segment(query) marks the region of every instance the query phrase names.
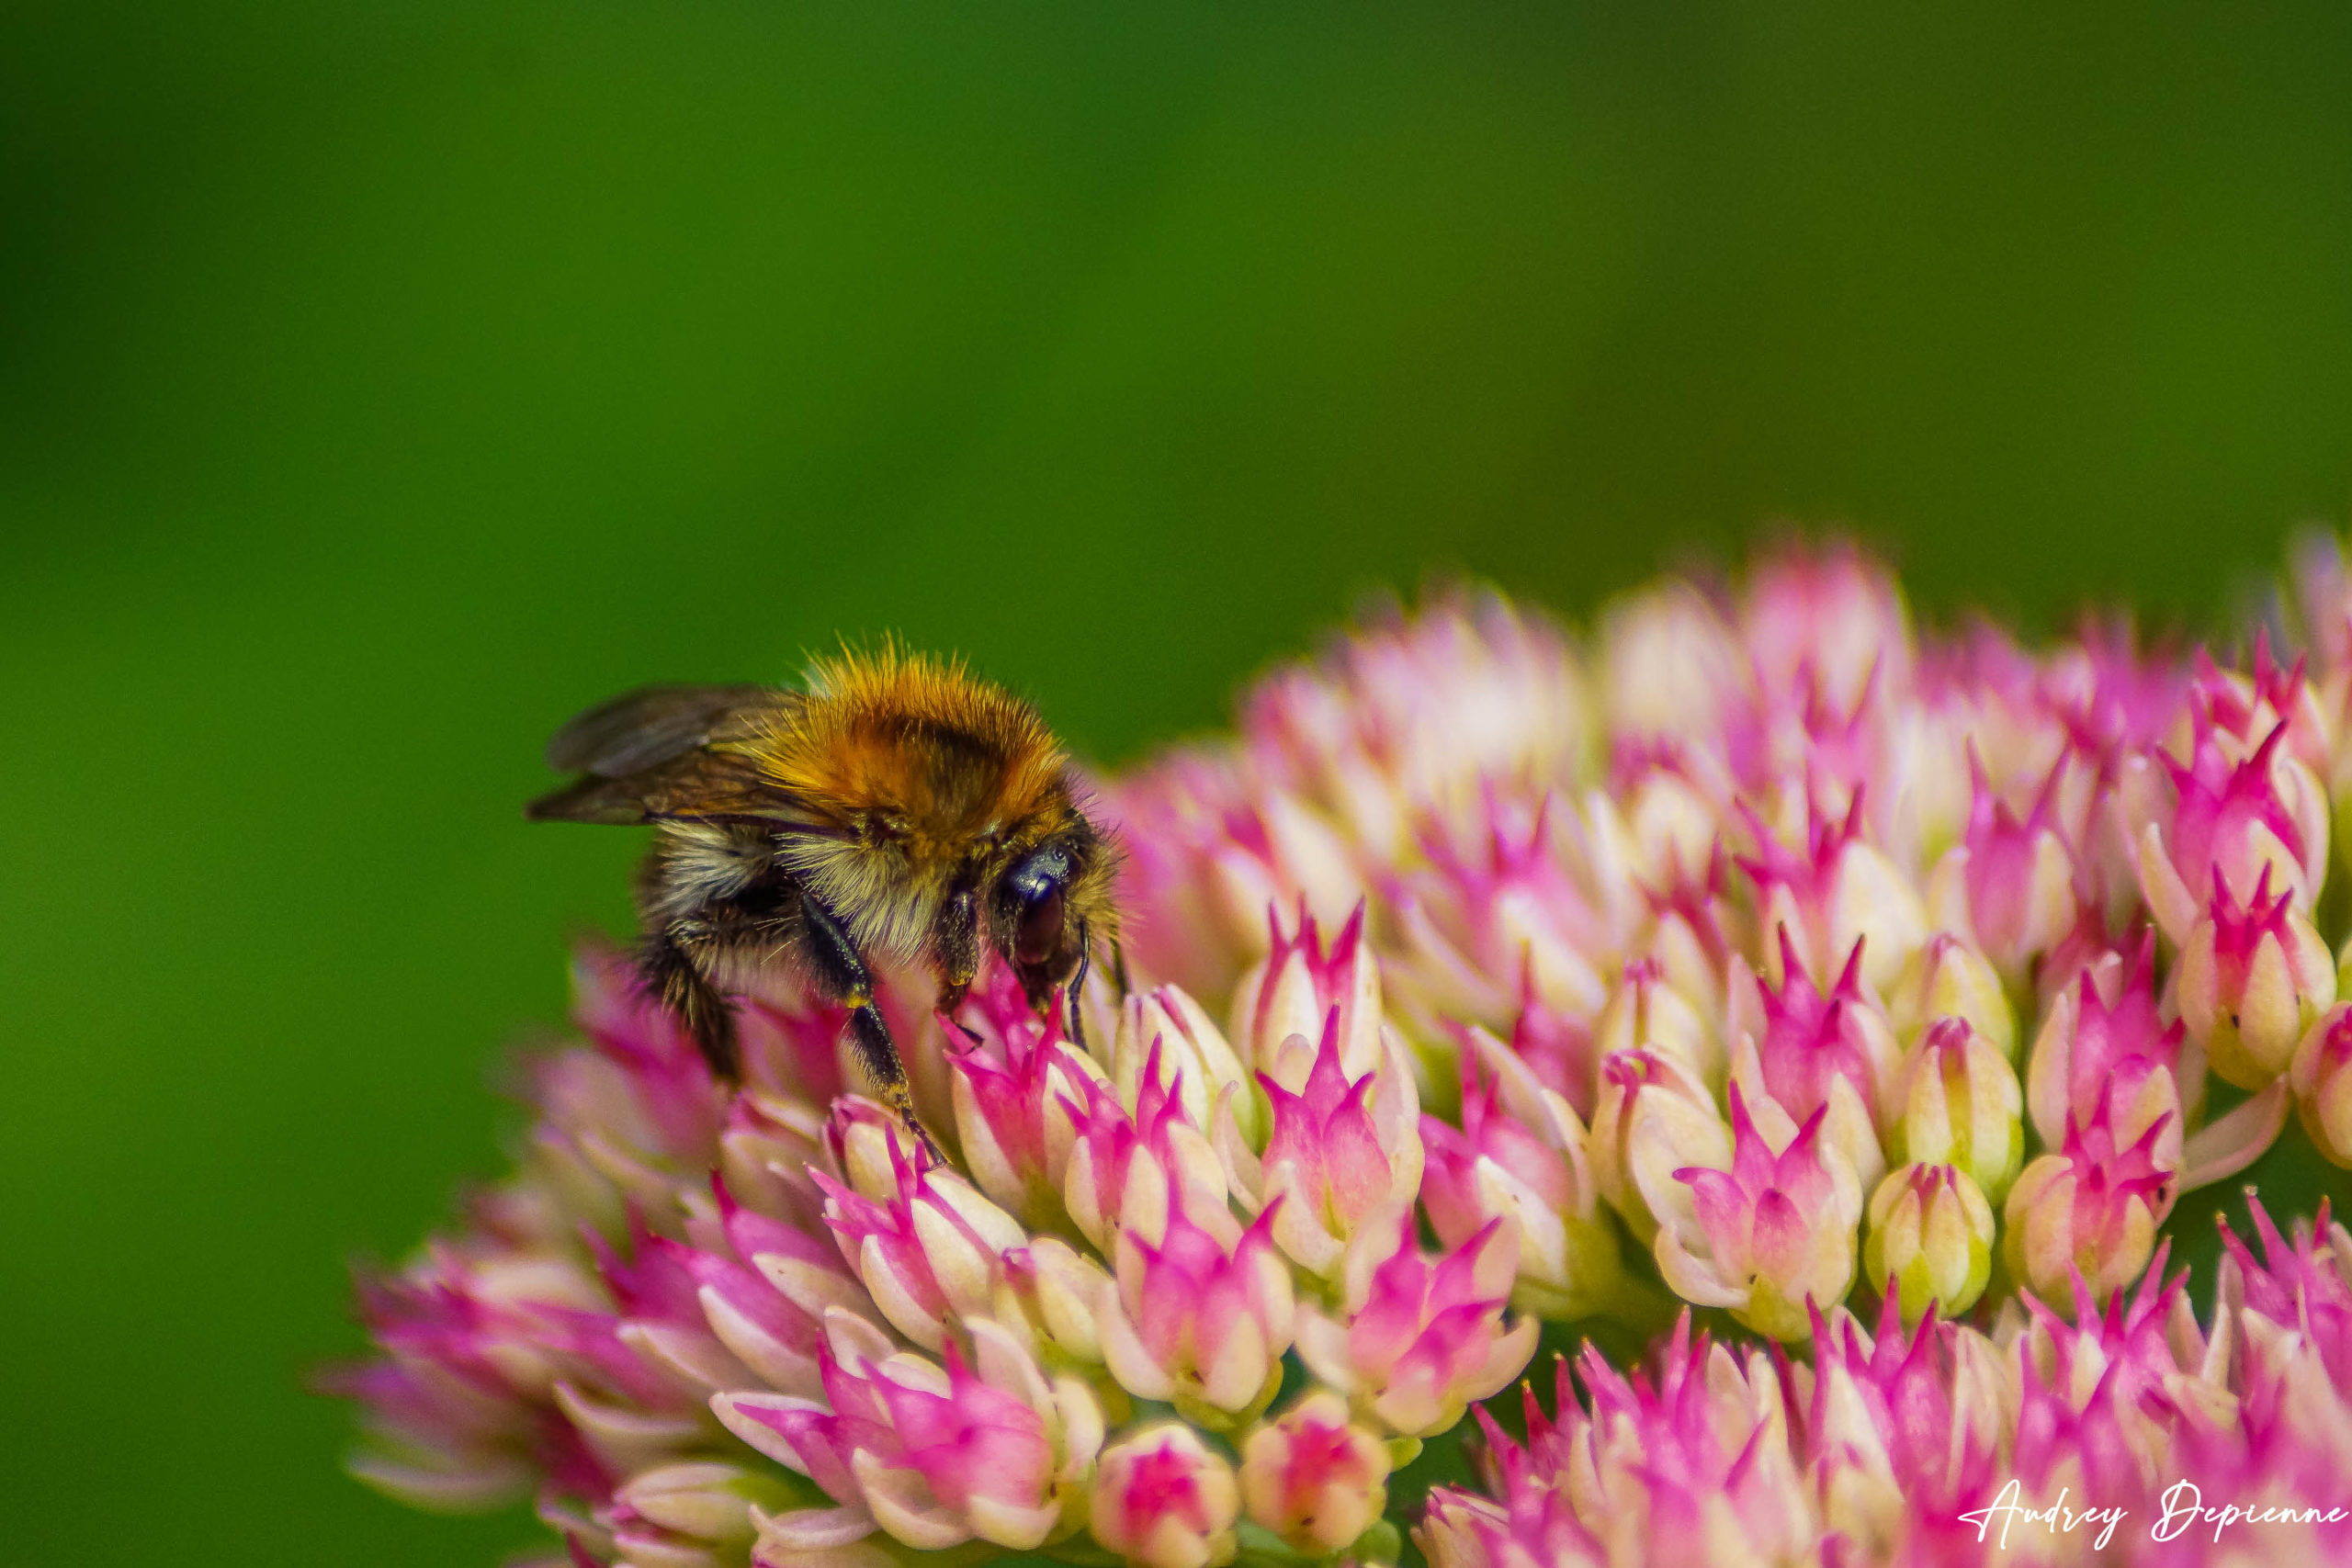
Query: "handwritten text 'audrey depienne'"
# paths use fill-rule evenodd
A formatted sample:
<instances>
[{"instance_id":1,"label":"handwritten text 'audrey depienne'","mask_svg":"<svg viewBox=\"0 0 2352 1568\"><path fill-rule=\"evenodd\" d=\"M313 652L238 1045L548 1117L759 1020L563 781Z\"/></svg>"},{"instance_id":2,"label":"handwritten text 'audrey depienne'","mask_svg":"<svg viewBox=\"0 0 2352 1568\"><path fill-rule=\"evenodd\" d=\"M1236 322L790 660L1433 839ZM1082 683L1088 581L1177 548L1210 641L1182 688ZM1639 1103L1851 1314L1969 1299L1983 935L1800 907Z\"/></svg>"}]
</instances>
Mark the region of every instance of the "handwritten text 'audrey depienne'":
<instances>
[{"instance_id":1,"label":"handwritten text 'audrey depienne'","mask_svg":"<svg viewBox=\"0 0 2352 1568\"><path fill-rule=\"evenodd\" d=\"M2151 1539L2161 1543L2179 1538L2192 1528L2211 1524L2217 1543L2225 1529L2234 1525L2331 1524L2352 1518L2347 1509L2227 1504L2208 1507L2197 1484L2182 1479L2161 1495L2162 1511L2151 1527ZM1998 1522L2000 1545L2007 1547L2011 1528L2043 1527L2055 1535L2096 1528L2094 1549L2104 1549L2130 1510L2120 1506L2073 1508L2067 1505L2068 1488L2046 1506L2035 1507L2022 1501L2021 1483L2011 1478L1989 1506L1960 1516L1962 1522L1977 1525L1980 1543Z\"/></svg>"}]
</instances>

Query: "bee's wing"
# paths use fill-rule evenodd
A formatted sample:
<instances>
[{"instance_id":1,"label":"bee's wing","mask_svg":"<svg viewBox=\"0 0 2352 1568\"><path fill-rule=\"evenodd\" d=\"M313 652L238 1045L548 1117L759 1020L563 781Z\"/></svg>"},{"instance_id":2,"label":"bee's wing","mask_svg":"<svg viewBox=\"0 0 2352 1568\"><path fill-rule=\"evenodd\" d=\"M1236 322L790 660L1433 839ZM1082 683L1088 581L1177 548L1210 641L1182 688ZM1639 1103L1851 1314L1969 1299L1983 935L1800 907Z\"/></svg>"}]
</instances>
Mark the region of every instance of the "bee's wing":
<instances>
[{"instance_id":1,"label":"bee's wing","mask_svg":"<svg viewBox=\"0 0 2352 1568\"><path fill-rule=\"evenodd\" d=\"M551 767L583 773L576 782L529 803L527 818L628 825L663 817L763 815L764 789L743 759L706 750L712 742L747 738L804 703L802 694L757 685L658 685L640 688L586 711L563 727L548 744L547 760Z\"/></svg>"},{"instance_id":2,"label":"bee's wing","mask_svg":"<svg viewBox=\"0 0 2352 1568\"><path fill-rule=\"evenodd\" d=\"M704 745L742 713L780 707L798 700L797 694L752 684L719 685L659 684L642 687L586 710L560 728L547 744L546 760L550 769L618 778L643 771Z\"/></svg>"}]
</instances>

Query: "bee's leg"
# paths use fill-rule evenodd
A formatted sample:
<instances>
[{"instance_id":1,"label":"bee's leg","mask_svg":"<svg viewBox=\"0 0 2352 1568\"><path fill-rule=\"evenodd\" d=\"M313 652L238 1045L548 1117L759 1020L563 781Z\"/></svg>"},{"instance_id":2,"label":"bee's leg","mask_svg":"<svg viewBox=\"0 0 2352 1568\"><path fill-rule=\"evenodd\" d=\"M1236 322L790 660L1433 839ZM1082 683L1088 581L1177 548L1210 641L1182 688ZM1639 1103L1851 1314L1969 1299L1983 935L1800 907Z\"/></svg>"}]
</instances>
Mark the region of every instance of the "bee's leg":
<instances>
[{"instance_id":1,"label":"bee's leg","mask_svg":"<svg viewBox=\"0 0 2352 1568\"><path fill-rule=\"evenodd\" d=\"M1124 1003L1132 989L1123 949L1115 935L1111 941L1111 974L1120 1001Z\"/></svg>"},{"instance_id":2,"label":"bee's leg","mask_svg":"<svg viewBox=\"0 0 2352 1568\"><path fill-rule=\"evenodd\" d=\"M695 964L678 925L646 934L637 951L637 964L644 986L683 1024L716 1076L731 1084L740 1077L740 1050L733 1014L726 998Z\"/></svg>"},{"instance_id":3,"label":"bee's leg","mask_svg":"<svg viewBox=\"0 0 2352 1568\"><path fill-rule=\"evenodd\" d=\"M940 1013L952 1015L964 998L978 970L980 955L979 912L977 896L969 886L958 886L944 900L933 931L933 947L942 982L936 1005Z\"/></svg>"},{"instance_id":4,"label":"bee's leg","mask_svg":"<svg viewBox=\"0 0 2352 1568\"><path fill-rule=\"evenodd\" d=\"M894 1040L877 1005L870 998L853 1006L849 1018L852 1041L882 1100L916 1138L933 1163L944 1166L952 1163L920 1120Z\"/></svg>"},{"instance_id":5,"label":"bee's leg","mask_svg":"<svg viewBox=\"0 0 2352 1568\"><path fill-rule=\"evenodd\" d=\"M946 1158L919 1120L901 1055L875 998L873 976L838 920L822 904L804 890L800 894L801 914L807 939L802 947L814 982L831 1000L851 1009L850 1030L852 1041L879 1098L919 1139L925 1151L941 1165Z\"/></svg>"}]
</instances>

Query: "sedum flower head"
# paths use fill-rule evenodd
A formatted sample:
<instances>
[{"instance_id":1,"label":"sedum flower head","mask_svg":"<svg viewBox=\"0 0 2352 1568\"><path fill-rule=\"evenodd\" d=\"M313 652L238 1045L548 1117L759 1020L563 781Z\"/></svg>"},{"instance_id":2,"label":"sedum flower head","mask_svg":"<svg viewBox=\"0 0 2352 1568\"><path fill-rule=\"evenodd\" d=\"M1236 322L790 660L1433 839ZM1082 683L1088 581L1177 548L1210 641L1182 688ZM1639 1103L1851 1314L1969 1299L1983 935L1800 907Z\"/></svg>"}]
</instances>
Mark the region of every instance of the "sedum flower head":
<instances>
[{"instance_id":1,"label":"sedum flower head","mask_svg":"<svg viewBox=\"0 0 2352 1568\"><path fill-rule=\"evenodd\" d=\"M2144 649L2118 625L2034 649L1987 625L1923 632L1890 577L1850 547L1772 553L1744 581L1670 581L1608 606L1589 639L1487 595L1388 613L1252 689L1236 733L1158 758L1100 791L1124 848L1125 966L1044 1018L993 963L944 1018L923 974L888 975L880 992L940 1159L866 1098L841 1011L778 986L738 1006L742 1081L722 1086L612 952L576 962L576 1039L533 1062L514 1170L406 1264L360 1282L374 1357L331 1380L363 1407L362 1478L420 1506L467 1509L531 1496L572 1562L647 1568L945 1567L1021 1551L1083 1568L1394 1562L1405 1530L1437 1564L1932 1563L1983 1561L1971 1511L2092 1497L2154 1516L2163 1477L2278 1506L2352 1495L2352 1234L2318 1215L2226 1238L2210 1313L2162 1273L2174 1203L2293 1136L2352 1166L2352 1028L2338 999L2337 816L2352 805L2352 578L2330 548L2305 552L2278 617L2296 650ZM1639 1369L1585 1349L1510 1421L1502 1405L1550 1323L1568 1345L1601 1320L1654 1342ZM1417 1451L1467 1441L1482 1478L1406 1514ZM2332 1561L2352 1549L2340 1524L2261 1537L2278 1561Z\"/></svg>"}]
</instances>

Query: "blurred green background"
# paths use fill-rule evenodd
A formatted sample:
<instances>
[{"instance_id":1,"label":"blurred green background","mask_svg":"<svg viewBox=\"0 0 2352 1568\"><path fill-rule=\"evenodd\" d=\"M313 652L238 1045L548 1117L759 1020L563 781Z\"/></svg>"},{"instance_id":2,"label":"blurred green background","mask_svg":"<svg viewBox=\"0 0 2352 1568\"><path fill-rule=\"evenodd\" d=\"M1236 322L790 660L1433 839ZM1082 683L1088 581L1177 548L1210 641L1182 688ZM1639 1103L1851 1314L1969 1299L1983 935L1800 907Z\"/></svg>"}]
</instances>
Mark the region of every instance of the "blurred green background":
<instances>
[{"instance_id":1,"label":"blurred green background","mask_svg":"<svg viewBox=\"0 0 2352 1568\"><path fill-rule=\"evenodd\" d=\"M1379 586L1466 569L1575 613L1687 551L1731 549L1773 518L1850 526L1895 552L1931 612L1978 600L2048 626L2095 597L2198 626L2307 518L2342 522L2352 488L2352 13L2339 4L2199 8L1755 5L1388 8L946 6L431 0L362 6L14 0L0 7L0 1565L486 1563L532 1533L516 1517L451 1525L385 1504L338 1473L348 1413L300 1392L306 1368L349 1348L343 1261L409 1247L512 1127L485 1068L496 1048L560 1013L566 931L617 919L630 835L524 828L542 736L580 705L646 678L781 676L837 633L896 628L1028 689L1084 750L1109 760L1220 716L1234 682Z\"/></svg>"}]
</instances>

